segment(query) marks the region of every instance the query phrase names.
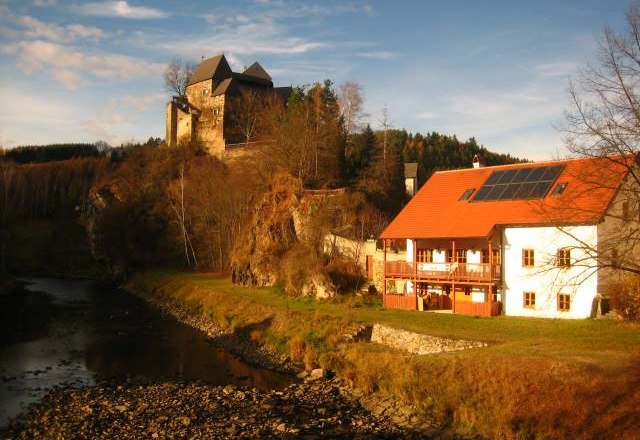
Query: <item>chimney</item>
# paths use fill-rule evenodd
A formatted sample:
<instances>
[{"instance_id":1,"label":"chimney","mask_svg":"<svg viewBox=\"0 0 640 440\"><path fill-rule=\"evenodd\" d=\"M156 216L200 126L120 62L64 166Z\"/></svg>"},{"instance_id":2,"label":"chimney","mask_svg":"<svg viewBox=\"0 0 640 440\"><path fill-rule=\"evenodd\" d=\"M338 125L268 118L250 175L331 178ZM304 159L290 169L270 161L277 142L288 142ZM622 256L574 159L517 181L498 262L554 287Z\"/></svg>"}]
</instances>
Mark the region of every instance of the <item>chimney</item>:
<instances>
[{"instance_id":1,"label":"chimney","mask_svg":"<svg viewBox=\"0 0 640 440\"><path fill-rule=\"evenodd\" d=\"M479 154L476 154L473 159L472 163L474 168L476 169L481 168L485 166L485 162L483 157Z\"/></svg>"}]
</instances>

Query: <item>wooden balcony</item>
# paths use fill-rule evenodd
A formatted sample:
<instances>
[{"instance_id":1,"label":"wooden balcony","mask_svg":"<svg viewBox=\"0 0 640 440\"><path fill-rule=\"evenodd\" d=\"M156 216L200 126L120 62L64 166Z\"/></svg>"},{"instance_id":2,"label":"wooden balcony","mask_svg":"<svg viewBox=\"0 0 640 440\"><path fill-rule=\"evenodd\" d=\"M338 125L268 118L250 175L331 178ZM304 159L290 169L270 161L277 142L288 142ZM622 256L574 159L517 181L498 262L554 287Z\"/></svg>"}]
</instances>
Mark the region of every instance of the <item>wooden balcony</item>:
<instances>
[{"instance_id":1,"label":"wooden balcony","mask_svg":"<svg viewBox=\"0 0 640 440\"><path fill-rule=\"evenodd\" d=\"M395 278L415 280L420 281L443 282L461 282L490 283L501 280L501 266L496 264L478 263L415 263L399 261L385 262L385 278Z\"/></svg>"}]
</instances>

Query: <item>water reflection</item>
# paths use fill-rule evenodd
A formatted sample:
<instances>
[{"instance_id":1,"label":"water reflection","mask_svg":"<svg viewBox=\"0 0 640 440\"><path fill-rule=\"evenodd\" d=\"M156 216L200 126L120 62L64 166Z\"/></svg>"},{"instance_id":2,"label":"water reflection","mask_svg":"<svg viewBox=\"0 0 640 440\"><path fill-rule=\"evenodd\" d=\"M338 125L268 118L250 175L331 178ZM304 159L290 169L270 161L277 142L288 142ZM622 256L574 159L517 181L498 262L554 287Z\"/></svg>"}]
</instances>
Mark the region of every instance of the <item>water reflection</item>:
<instances>
[{"instance_id":1,"label":"water reflection","mask_svg":"<svg viewBox=\"0 0 640 440\"><path fill-rule=\"evenodd\" d=\"M92 281L45 279L27 279L30 284L26 296L4 324L0 341L0 425L26 405L39 399L53 387L67 384L78 386L92 384L103 378L123 379L127 377L155 380L169 378L204 381L215 385L234 384L252 385L265 389L282 388L291 382L290 377L249 366L196 331L174 320L161 315L142 301L110 285Z\"/></svg>"}]
</instances>

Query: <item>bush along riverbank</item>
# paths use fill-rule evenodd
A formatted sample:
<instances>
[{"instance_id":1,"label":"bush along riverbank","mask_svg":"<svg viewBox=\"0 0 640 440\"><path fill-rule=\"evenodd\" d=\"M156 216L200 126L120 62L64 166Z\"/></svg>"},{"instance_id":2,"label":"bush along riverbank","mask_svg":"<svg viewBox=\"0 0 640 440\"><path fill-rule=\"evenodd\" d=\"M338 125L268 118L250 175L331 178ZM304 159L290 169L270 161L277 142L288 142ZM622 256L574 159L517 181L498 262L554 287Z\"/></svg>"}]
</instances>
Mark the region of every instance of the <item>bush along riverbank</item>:
<instances>
[{"instance_id":1,"label":"bush along riverbank","mask_svg":"<svg viewBox=\"0 0 640 440\"><path fill-rule=\"evenodd\" d=\"M157 304L170 304L175 310L165 309L172 314L185 313L194 323L228 332L233 346L238 338L261 354L252 361L262 365L304 370L307 374L318 368L334 372L363 405L382 417L419 432L454 430L462 435L496 438L633 438L639 434L636 422L640 416L640 392L636 366L640 358L640 333L637 325L612 321L523 319L506 317L480 318L381 309L373 302L355 298L326 302L289 298L274 289L241 288L213 275L155 271L137 274L127 286ZM465 340L488 346L432 355L416 355L380 344L356 342L362 329L375 324L448 340ZM240 353L251 361L250 349L241 348Z\"/></svg>"}]
</instances>

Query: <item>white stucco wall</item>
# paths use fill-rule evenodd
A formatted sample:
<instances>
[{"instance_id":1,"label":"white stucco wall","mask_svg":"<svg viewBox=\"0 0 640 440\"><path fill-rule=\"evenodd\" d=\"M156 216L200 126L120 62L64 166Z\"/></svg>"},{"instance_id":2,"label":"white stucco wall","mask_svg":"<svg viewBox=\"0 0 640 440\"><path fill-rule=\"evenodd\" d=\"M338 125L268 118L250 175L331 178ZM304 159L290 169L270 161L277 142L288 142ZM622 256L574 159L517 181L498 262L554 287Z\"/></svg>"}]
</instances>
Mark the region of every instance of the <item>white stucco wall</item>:
<instances>
[{"instance_id":1,"label":"white stucco wall","mask_svg":"<svg viewBox=\"0 0 640 440\"><path fill-rule=\"evenodd\" d=\"M564 232L554 227L505 228L503 233L504 289L503 307L506 315L557 318L587 318L591 315L592 304L598 289L597 276L593 274L587 276L584 265L595 267L595 261L581 261L580 267L573 264L577 259L584 260L586 254L579 249L573 248L580 246L578 240L595 247L597 243L597 227L593 225L566 227ZM568 268L559 268L555 266L555 257L559 248L571 247L572 266ZM565 312L557 311L557 293L569 294L571 298L570 311ZM535 266L531 268L522 267L522 249L534 249L535 259ZM535 309L524 308L523 292L534 292L536 296Z\"/></svg>"}]
</instances>

